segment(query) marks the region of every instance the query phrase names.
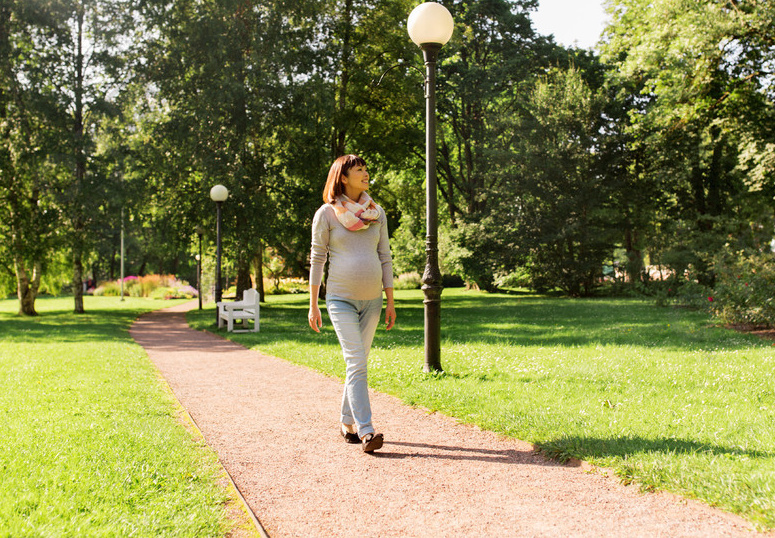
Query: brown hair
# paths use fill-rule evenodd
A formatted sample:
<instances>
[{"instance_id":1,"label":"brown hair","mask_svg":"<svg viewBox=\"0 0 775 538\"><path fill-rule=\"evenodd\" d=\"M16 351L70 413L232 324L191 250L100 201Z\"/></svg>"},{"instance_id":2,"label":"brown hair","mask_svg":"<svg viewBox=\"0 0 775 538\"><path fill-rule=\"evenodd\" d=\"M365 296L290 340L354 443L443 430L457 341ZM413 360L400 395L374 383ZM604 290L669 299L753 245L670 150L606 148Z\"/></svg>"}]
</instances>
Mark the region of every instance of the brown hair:
<instances>
[{"instance_id":1,"label":"brown hair","mask_svg":"<svg viewBox=\"0 0 775 538\"><path fill-rule=\"evenodd\" d=\"M344 193L342 177L347 176L350 169L359 166L366 166L365 160L356 155L351 154L342 156L336 159L331 166L323 192L323 200L327 203L332 203L340 196Z\"/></svg>"}]
</instances>

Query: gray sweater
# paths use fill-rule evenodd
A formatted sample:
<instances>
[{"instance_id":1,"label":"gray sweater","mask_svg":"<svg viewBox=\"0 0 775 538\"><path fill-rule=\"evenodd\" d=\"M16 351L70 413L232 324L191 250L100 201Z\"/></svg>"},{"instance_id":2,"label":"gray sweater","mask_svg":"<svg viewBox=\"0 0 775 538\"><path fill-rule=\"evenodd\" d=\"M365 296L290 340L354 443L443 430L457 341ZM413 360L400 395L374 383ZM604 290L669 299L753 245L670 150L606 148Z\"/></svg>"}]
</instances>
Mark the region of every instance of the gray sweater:
<instances>
[{"instance_id":1,"label":"gray sweater","mask_svg":"<svg viewBox=\"0 0 775 538\"><path fill-rule=\"evenodd\" d=\"M310 280L310 285L321 285L323 269L328 256L329 264L327 283L327 294L353 300L368 300L382 297L382 288L393 288L392 261L385 211L379 206L380 217L366 229L351 231L345 228L336 217L333 206L325 204L318 209L313 219Z\"/></svg>"}]
</instances>

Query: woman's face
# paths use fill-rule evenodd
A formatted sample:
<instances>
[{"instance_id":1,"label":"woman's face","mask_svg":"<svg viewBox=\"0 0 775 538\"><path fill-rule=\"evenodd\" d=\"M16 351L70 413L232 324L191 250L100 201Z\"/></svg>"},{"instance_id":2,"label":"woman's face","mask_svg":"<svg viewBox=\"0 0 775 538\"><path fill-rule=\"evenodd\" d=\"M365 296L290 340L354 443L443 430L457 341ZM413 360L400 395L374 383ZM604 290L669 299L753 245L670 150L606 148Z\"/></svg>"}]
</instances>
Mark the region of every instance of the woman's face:
<instances>
[{"instance_id":1,"label":"woman's face","mask_svg":"<svg viewBox=\"0 0 775 538\"><path fill-rule=\"evenodd\" d=\"M369 187L369 175L365 165L357 165L352 168L350 168L347 174L343 176L343 184L345 188L345 192L349 197L354 198L347 193L355 194L357 192L358 197L363 192L367 191Z\"/></svg>"}]
</instances>

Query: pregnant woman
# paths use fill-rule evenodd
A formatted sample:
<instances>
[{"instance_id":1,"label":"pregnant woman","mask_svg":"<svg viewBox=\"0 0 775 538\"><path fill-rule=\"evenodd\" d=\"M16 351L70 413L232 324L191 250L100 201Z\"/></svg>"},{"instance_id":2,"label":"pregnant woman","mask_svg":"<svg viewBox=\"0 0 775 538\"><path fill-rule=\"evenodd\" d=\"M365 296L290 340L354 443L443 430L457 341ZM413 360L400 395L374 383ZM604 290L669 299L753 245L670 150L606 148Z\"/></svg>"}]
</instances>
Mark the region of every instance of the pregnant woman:
<instances>
[{"instance_id":1,"label":"pregnant woman","mask_svg":"<svg viewBox=\"0 0 775 538\"><path fill-rule=\"evenodd\" d=\"M345 155L335 160L330 169L323 194L324 204L317 211L313 219L311 256L309 325L319 333L322 322L318 301L325 261L329 261L328 277L326 283L326 307L340 343L346 365L346 376L340 416L341 434L347 443L361 443L364 452L370 453L382 447L383 435L374 430L367 383L367 360L382 308L382 296L383 288L386 298L385 322L388 330L393 327L396 317L393 294L392 262L385 211L368 196L369 176L365 161L356 155Z\"/></svg>"}]
</instances>

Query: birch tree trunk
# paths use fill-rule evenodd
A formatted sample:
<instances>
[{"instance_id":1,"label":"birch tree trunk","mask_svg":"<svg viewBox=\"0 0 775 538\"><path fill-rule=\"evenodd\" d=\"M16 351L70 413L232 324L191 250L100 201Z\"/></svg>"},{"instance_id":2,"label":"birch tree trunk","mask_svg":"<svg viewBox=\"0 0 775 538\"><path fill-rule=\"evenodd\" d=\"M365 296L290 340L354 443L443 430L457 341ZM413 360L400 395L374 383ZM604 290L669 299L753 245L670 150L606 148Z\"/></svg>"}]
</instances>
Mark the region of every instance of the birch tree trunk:
<instances>
[{"instance_id":1,"label":"birch tree trunk","mask_svg":"<svg viewBox=\"0 0 775 538\"><path fill-rule=\"evenodd\" d=\"M17 282L17 294L19 301L19 314L27 316L37 316L38 314L35 309L35 300L40 286L41 270L41 264L39 261L33 262L32 276L29 275L24 259L20 256L14 257L14 265Z\"/></svg>"}]
</instances>

